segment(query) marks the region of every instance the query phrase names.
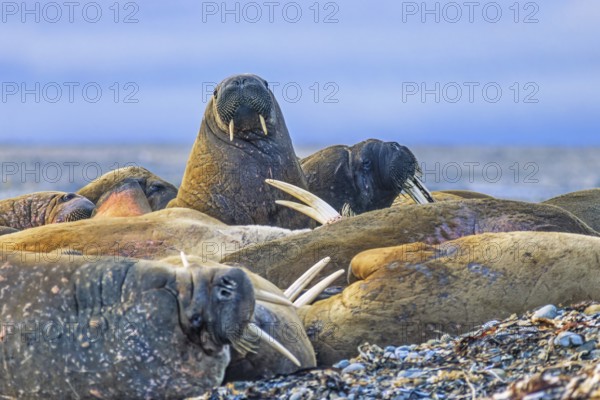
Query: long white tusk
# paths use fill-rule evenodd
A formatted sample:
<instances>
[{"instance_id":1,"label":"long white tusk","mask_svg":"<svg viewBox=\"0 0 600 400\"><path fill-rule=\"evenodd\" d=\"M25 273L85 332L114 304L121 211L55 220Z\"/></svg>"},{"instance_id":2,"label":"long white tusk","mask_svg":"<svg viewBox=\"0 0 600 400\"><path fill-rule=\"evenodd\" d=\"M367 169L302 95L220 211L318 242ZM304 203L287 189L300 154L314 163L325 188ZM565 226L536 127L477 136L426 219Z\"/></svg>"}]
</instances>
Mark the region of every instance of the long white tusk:
<instances>
[{"instance_id":1,"label":"long white tusk","mask_svg":"<svg viewBox=\"0 0 600 400\"><path fill-rule=\"evenodd\" d=\"M336 210L323 200L309 192L296 186L281 181L270 179L266 179L265 182L289 194L307 204L311 208L315 210L308 215L305 208L295 206L293 207L288 204L291 202L282 203L278 203L295 209L296 210L305 214L321 223L326 223L341 218L341 216ZM318 214L318 218L314 217Z\"/></svg>"},{"instance_id":2,"label":"long white tusk","mask_svg":"<svg viewBox=\"0 0 600 400\"><path fill-rule=\"evenodd\" d=\"M294 306L298 308L311 303L316 297L320 294L333 282L339 277L344 274L345 271L343 269L337 271L325 278L305 293L299 298L294 302Z\"/></svg>"},{"instance_id":3,"label":"long white tusk","mask_svg":"<svg viewBox=\"0 0 600 400\"><path fill-rule=\"evenodd\" d=\"M262 301L282 305L289 306L293 306L292 302L287 298L264 290L258 289L254 289L256 301Z\"/></svg>"},{"instance_id":4,"label":"long white tusk","mask_svg":"<svg viewBox=\"0 0 600 400\"><path fill-rule=\"evenodd\" d=\"M264 117L260 114L259 113L259 117L263 132L264 132L265 136L269 134L268 133L266 122Z\"/></svg>"},{"instance_id":5,"label":"long white tusk","mask_svg":"<svg viewBox=\"0 0 600 400\"><path fill-rule=\"evenodd\" d=\"M320 212L313 208L302 204L291 201L281 200L276 200L275 203L295 210L309 217L323 225L327 224L332 220L327 217L321 214Z\"/></svg>"},{"instance_id":6,"label":"long white tusk","mask_svg":"<svg viewBox=\"0 0 600 400\"><path fill-rule=\"evenodd\" d=\"M301 364L297 358L286 348L274 338L264 331L257 325L254 323L249 323L248 327L254 334L258 336L259 340L260 340L274 348L278 352L293 362L296 366L301 367Z\"/></svg>"},{"instance_id":7,"label":"long white tusk","mask_svg":"<svg viewBox=\"0 0 600 400\"><path fill-rule=\"evenodd\" d=\"M318 262L298 278L284 293L285 296L293 302L300 294L303 289L320 273L331 260L331 257L326 257Z\"/></svg>"},{"instance_id":8,"label":"long white tusk","mask_svg":"<svg viewBox=\"0 0 600 400\"><path fill-rule=\"evenodd\" d=\"M407 193L413 200L417 204L426 204L434 202L434 200L431 194L420 179L416 176L413 176L409 181L405 182L404 189Z\"/></svg>"},{"instance_id":9,"label":"long white tusk","mask_svg":"<svg viewBox=\"0 0 600 400\"><path fill-rule=\"evenodd\" d=\"M180 254L183 266L186 268L190 268L190 264L188 259L187 258L186 254L182 251L181 250Z\"/></svg>"},{"instance_id":10,"label":"long white tusk","mask_svg":"<svg viewBox=\"0 0 600 400\"><path fill-rule=\"evenodd\" d=\"M233 141L234 137L234 122L233 117L230 121L229 125L229 129L230 141Z\"/></svg>"}]
</instances>

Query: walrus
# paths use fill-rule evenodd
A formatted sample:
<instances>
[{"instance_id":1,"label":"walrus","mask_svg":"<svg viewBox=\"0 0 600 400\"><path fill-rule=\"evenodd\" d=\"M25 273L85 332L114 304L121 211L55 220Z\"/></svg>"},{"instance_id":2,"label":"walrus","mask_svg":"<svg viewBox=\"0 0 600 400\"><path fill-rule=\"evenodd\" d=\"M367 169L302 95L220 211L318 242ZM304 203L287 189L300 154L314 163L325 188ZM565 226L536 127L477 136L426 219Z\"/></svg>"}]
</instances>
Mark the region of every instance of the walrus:
<instances>
[{"instance_id":1,"label":"walrus","mask_svg":"<svg viewBox=\"0 0 600 400\"><path fill-rule=\"evenodd\" d=\"M38 192L7 199L0 200L0 226L4 226L20 230L45 225L73 221L89 218L95 207L93 203L84 197L74 193L56 192Z\"/></svg>"},{"instance_id":2,"label":"walrus","mask_svg":"<svg viewBox=\"0 0 600 400\"><path fill-rule=\"evenodd\" d=\"M553 231L598 236L596 232L572 214L558 207L548 205L497 199L466 199L458 201L451 201L401 207L393 207L369 212L348 218L343 218L334 223L325 225L311 231L248 246L238 251L225 255L221 263L241 263L279 287L289 287L293 278L303 272L307 263L314 263L328 255L332 260L321 276L345 267L357 253L368 249L420 242L435 244L478 233L518 231ZM346 282L340 279L334 284L345 286Z\"/></svg>"},{"instance_id":3,"label":"walrus","mask_svg":"<svg viewBox=\"0 0 600 400\"><path fill-rule=\"evenodd\" d=\"M369 211L390 207L397 196L404 191L412 197L417 199L430 196L428 192L418 193L425 186L421 185L415 187L413 180L418 179L421 173L416 157L408 148L395 142L385 142L375 139L368 139L352 146L338 145L328 147L301 160L301 167L306 177L309 192L317 196L326 202L339 212L346 206L350 208L349 212L359 214Z\"/></svg>"},{"instance_id":4,"label":"walrus","mask_svg":"<svg viewBox=\"0 0 600 400\"><path fill-rule=\"evenodd\" d=\"M218 85L207 105L198 135L191 151L177 196L167 207L183 207L198 210L231 225L268 225L294 229L310 227L312 223L309 219L275 203L275 199L281 198L281 193L263 182L267 178L282 180L306 189L306 182L291 142L282 112L266 81L255 75L244 74L228 77Z\"/></svg>"},{"instance_id":5,"label":"walrus","mask_svg":"<svg viewBox=\"0 0 600 400\"><path fill-rule=\"evenodd\" d=\"M251 244L266 242L303 231L291 231L283 228L253 225L247 226L229 226L205 214L191 209L179 208L169 208L143 215L132 217L111 217L95 218L72 222L42 226L6 235L0 236L0 257L4 254L15 254L26 251L40 253L48 253L49 260L67 252L79 253L91 261L96 260L100 255L111 256L118 260L124 257L129 257L158 260L173 255L179 255L182 250L187 254L200 256L204 260L220 261L225 255L239 250Z\"/></svg>"},{"instance_id":6,"label":"walrus","mask_svg":"<svg viewBox=\"0 0 600 400\"><path fill-rule=\"evenodd\" d=\"M542 203L560 207L570 212L588 224L593 229L600 233L600 188L578 191L561 195L547 200Z\"/></svg>"},{"instance_id":7,"label":"walrus","mask_svg":"<svg viewBox=\"0 0 600 400\"><path fill-rule=\"evenodd\" d=\"M177 188L173 185L143 167L135 166L129 166L110 171L94 180L80 189L77 193L89 199L94 203L98 202L102 195L121 185L124 181L131 180L135 180L140 185L146 196L151 209L155 211L165 208L169 201L175 198L177 194Z\"/></svg>"},{"instance_id":8,"label":"walrus","mask_svg":"<svg viewBox=\"0 0 600 400\"><path fill-rule=\"evenodd\" d=\"M445 201L452 201L464 199L492 199L495 197L482 193L473 191L463 190L443 190L441 191L435 191L431 192L431 195L436 202ZM415 200L403 194L401 194L395 198L392 204L393 207L400 206L404 206L411 205L415 204Z\"/></svg>"},{"instance_id":9,"label":"walrus","mask_svg":"<svg viewBox=\"0 0 600 400\"><path fill-rule=\"evenodd\" d=\"M137 180L131 179L127 179L103 194L97 202L93 215L94 218L98 218L110 216L113 217L130 217L142 215L152 212L152 210L145 193Z\"/></svg>"},{"instance_id":10,"label":"walrus","mask_svg":"<svg viewBox=\"0 0 600 400\"><path fill-rule=\"evenodd\" d=\"M468 332L472 327L494 319L500 319L548 304L568 304L589 300L600 301L600 238L576 234L551 232L509 232L505 233L490 233L468 236L438 245L415 243L394 247L368 250L359 254L352 260L350 268L357 281L345 289L342 293L299 310L316 351L319 364L330 365L341 359L355 356L359 345L366 341L381 346L420 343L440 336L445 333L456 335Z\"/></svg>"},{"instance_id":11,"label":"walrus","mask_svg":"<svg viewBox=\"0 0 600 400\"><path fill-rule=\"evenodd\" d=\"M111 259L88 263L78 257L73 261L65 257L53 262L44 262L35 254L20 254L8 259L0 270L0 291L2 331L0 359L0 390L3 395L16 398L99 398L107 399L182 398L201 394L207 389L221 383L230 358L230 347L245 348L244 331L249 325L254 309L255 299L251 282L242 270L235 268L206 268L195 264L187 268L175 268L167 264L138 260L124 260L117 262Z\"/></svg>"}]
</instances>

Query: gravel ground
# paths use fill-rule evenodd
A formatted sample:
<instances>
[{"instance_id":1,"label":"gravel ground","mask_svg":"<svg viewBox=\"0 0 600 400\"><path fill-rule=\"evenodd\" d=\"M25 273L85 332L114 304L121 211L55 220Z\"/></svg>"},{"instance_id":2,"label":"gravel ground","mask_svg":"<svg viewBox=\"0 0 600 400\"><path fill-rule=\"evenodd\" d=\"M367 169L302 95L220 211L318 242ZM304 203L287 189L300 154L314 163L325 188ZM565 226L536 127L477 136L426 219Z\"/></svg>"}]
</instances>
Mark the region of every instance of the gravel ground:
<instances>
[{"instance_id":1,"label":"gravel ground","mask_svg":"<svg viewBox=\"0 0 600 400\"><path fill-rule=\"evenodd\" d=\"M503 321L490 321L475 331L456 337L445 336L419 345L381 348L375 345L365 344L358 348L358 356L350 360L342 360L330 368L307 370L288 376L253 382L234 382L213 390L197 399L248 399L263 398L308 399L452 399L573 399L600 398L600 303L584 303L563 309L550 305L519 317L514 315Z\"/></svg>"}]
</instances>

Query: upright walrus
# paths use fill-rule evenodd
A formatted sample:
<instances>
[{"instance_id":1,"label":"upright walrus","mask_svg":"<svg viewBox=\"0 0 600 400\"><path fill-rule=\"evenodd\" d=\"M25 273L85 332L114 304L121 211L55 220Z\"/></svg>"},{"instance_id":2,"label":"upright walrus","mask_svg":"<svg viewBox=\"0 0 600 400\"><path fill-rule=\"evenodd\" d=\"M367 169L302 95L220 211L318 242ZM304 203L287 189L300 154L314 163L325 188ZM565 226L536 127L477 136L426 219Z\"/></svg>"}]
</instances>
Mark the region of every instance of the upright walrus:
<instances>
[{"instance_id":1,"label":"upright walrus","mask_svg":"<svg viewBox=\"0 0 600 400\"><path fill-rule=\"evenodd\" d=\"M20 230L55 223L75 221L89 218L94 210L95 206L91 201L82 196L73 193L57 192L38 192L7 199L0 200L0 226L8 227Z\"/></svg>"},{"instance_id":2,"label":"upright walrus","mask_svg":"<svg viewBox=\"0 0 600 400\"><path fill-rule=\"evenodd\" d=\"M275 200L281 199L281 192L264 183L267 178L281 180L306 189L306 182L297 158L280 108L266 81L255 75L243 74L227 78L218 85L206 108L199 132L191 152L177 197L169 203L167 207L183 207L198 210L231 225L269 225L295 229L311 226L308 218L276 204Z\"/></svg>"}]
</instances>

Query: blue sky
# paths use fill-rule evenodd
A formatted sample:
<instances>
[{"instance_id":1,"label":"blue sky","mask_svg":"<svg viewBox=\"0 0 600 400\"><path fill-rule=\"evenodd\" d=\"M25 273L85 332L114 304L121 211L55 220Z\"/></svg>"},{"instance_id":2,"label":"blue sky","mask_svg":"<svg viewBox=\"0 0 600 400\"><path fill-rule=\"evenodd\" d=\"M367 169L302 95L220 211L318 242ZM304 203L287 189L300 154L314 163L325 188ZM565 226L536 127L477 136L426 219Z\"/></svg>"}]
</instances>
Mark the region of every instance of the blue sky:
<instances>
[{"instance_id":1,"label":"blue sky","mask_svg":"<svg viewBox=\"0 0 600 400\"><path fill-rule=\"evenodd\" d=\"M60 1L57 7L26 1L26 11L19 2L3 2L0 23L0 142L39 143L191 143L196 135L212 84L234 73L253 72L271 82L296 146L322 146L338 143L351 144L372 136L405 144L573 146L600 145L600 123L598 95L600 87L600 3L596 1L476 2L471 10L464 2L426 2L427 14L420 2L367 1L309 2L177 2L111 2L80 2L72 11Z\"/></svg>"}]
</instances>

